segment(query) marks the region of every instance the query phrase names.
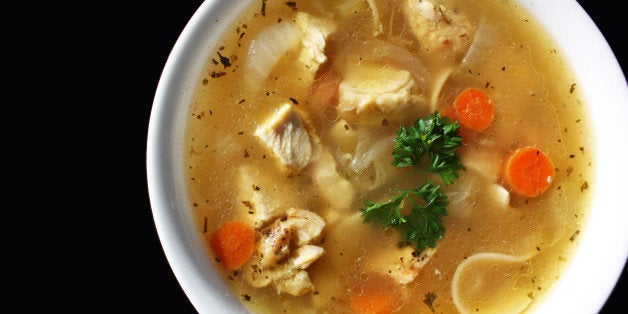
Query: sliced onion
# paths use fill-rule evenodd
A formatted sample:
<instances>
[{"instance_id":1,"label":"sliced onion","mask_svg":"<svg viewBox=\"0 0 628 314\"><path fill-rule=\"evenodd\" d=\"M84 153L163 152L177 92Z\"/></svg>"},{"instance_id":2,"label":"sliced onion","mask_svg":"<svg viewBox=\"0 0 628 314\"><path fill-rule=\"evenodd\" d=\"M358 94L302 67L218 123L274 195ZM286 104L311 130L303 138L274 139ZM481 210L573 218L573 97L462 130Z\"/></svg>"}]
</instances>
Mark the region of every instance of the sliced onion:
<instances>
[{"instance_id":1,"label":"sliced onion","mask_svg":"<svg viewBox=\"0 0 628 314\"><path fill-rule=\"evenodd\" d=\"M466 75L467 69L476 68L477 64L484 62L486 58L491 54L488 54L498 41L496 39L496 28L489 26L486 22L481 22L476 32L471 45L456 72L452 73L452 76L457 75ZM506 31L502 29L501 31Z\"/></svg>"},{"instance_id":2,"label":"sliced onion","mask_svg":"<svg viewBox=\"0 0 628 314\"><path fill-rule=\"evenodd\" d=\"M367 0L367 2L371 10L373 18L373 25L374 29L373 31L373 35L376 36L383 32L383 27L380 19L379 12L376 5L374 0Z\"/></svg>"},{"instance_id":3,"label":"sliced onion","mask_svg":"<svg viewBox=\"0 0 628 314\"><path fill-rule=\"evenodd\" d=\"M448 196L449 204L446 211L452 216L459 217L468 217L471 213L473 206L472 200L469 199L476 190L476 186L477 176L474 174L470 174L466 172L462 172L454 185L444 187L446 195Z\"/></svg>"},{"instance_id":4,"label":"sliced onion","mask_svg":"<svg viewBox=\"0 0 628 314\"><path fill-rule=\"evenodd\" d=\"M251 41L246 58L246 77L253 86L257 86L265 81L274 67L287 52L294 48L300 43L302 35L299 29L293 21L284 21L268 27L258 34L256 38Z\"/></svg>"},{"instance_id":5,"label":"sliced onion","mask_svg":"<svg viewBox=\"0 0 628 314\"><path fill-rule=\"evenodd\" d=\"M358 139L358 143L356 148L356 152L352 161L351 160L350 168L354 171L358 172L362 171L371 165L375 163L377 159L384 157L389 157L394 145L394 134L380 139L375 143Z\"/></svg>"},{"instance_id":6,"label":"sliced onion","mask_svg":"<svg viewBox=\"0 0 628 314\"><path fill-rule=\"evenodd\" d=\"M339 1L335 1L334 4L334 8L342 15L340 16L346 17L352 15L354 12L362 10L367 8L364 5L364 1L362 0L343 0Z\"/></svg>"},{"instance_id":7,"label":"sliced onion","mask_svg":"<svg viewBox=\"0 0 628 314\"><path fill-rule=\"evenodd\" d=\"M376 55L394 66L410 71L415 82L419 87L424 87L430 79L429 73L420 60L407 50L402 48L380 40L372 40L367 42L365 47L366 51L373 51L375 55Z\"/></svg>"},{"instance_id":8,"label":"sliced onion","mask_svg":"<svg viewBox=\"0 0 628 314\"><path fill-rule=\"evenodd\" d=\"M450 75L455 69L454 67L446 67L441 71L436 74L431 92L430 105L430 111L432 112L436 110L438 106L438 102L441 96L441 92L444 86Z\"/></svg>"}]
</instances>

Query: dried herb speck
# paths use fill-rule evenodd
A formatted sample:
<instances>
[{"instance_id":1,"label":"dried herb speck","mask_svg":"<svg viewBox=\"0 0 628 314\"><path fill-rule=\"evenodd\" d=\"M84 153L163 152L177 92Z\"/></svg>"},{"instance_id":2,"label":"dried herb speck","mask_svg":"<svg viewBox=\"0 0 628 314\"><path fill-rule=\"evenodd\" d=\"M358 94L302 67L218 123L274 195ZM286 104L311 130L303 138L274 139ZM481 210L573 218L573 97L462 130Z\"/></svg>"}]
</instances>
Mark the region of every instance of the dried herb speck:
<instances>
[{"instance_id":1,"label":"dried herb speck","mask_svg":"<svg viewBox=\"0 0 628 314\"><path fill-rule=\"evenodd\" d=\"M226 68L231 66L230 59L220 54L220 52L217 52L218 55L220 59L220 63L222 63L223 67Z\"/></svg>"},{"instance_id":2,"label":"dried herb speck","mask_svg":"<svg viewBox=\"0 0 628 314\"><path fill-rule=\"evenodd\" d=\"M432 312L436 312L435 311L433 304L436 298L436 296L433 292L429 292L427 293L426 293L425 297L423 300L424 303L429 307Z\"/></svg>"},{"instance_id":3,"label":"dried herb speck","mask_svg":"<svg viewBox=\"0 0 628 314\"><path fill-rule=\"evenodd\" d=\"M261 10L260 12L262 16L265 16L266 14L266 1L268 0L262 0L262 5Z\"/></svg>"},{"instance_id":4,"label":"dried herb speck","mask_svg":"<svg viewBox=\"0 0 628 314\"><path fill-rule=\"evenodd\" d=\"M291 8L292 10L297 11L296 2L292 1L287 1L285 4Z\"/></svg>"}]
</instances>

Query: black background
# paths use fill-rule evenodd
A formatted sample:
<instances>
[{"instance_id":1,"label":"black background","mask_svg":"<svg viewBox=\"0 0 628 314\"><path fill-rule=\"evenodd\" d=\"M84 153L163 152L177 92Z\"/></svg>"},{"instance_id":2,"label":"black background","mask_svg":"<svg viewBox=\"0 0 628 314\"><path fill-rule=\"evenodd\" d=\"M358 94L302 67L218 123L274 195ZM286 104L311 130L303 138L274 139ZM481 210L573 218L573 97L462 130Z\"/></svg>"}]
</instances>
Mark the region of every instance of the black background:
<instances>
[{"instance_id":1,"label":"black background","mask_svg":"<svg viewBox=\"0 0 628 314\"><path fill-rule=\"evenodd\" d=\"M117 290L110 291L106 303L110 307L126 312L136 310L143 312L178 313L196 313L177 281L167 262L159 241L152 218L146 183L145 160L146 136L152 102L161 72L171 50L181 32L202 1L151 1L149 5L125 8L121 20L112 17L109 23L123 23L133 26L125 29L124 34L126 46L112 53L131 55L126 71L132 78L131 82L117 87L124 89L135 104L137 116L130 117L138 132L131 135L136 150L137 163L133 170L137 177L139 189L127 192L128 196L138 200L137 207L132 209L133 214L126 222L130 236L125 238L120 259L115 262L128 271ZM626 46L622 44L621 32L626 30L625 20L615 18L609 6L610 1L590 0L581 0L580 3L604 35L620 63L625 74L626 70ZM624 274L601 313L611 313L610 308L625 308L626 281Z\"/></svg>"}]
</instances>

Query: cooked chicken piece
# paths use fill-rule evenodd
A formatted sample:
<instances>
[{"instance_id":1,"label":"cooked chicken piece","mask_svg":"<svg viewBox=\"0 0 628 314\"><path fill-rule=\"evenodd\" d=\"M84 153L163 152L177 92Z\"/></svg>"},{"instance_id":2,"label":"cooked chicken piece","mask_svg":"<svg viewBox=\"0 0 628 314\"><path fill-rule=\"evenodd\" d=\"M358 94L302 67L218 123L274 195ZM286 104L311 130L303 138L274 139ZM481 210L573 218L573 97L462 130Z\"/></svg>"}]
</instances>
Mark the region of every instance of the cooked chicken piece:
<instances>
[{"instance_id":1,"label":"cooked chicken piece","mask_svg":"<svg viewBox=\"0 0 628 314\"><path fill-rule=\"evenodd\" d=\"M324 250L320 247L312 246L307 246L317 248L314 250L308 250L306 257L292 257L276 267L263 269L252 265L247 267L243 270L243 274L248 283L255 287L261 288L273 284L278 294L285 293L297 296L302 295L315 289L314 285L311 283L308 272L303 267L307 267L324 254Z\"/></svg>"},{"instance_id":2,"label":"cooked chicken piece","mask_svg":"<svg viewBox=\"0 0 628 314\"><path fill-rule=\"evenodd\" d=\"M308 210L291 208L287 212L287 219L279 223L294 230L296 237L296 245L301 246L310 242L319 237L323 228L325 225L325 221L318 215Z\"/></svg>"},{"instance_id":3,"label":"cooked chicken piece","mask_svg":"<svg viewBox=\"0 0 628 314\"><path fill-rule=\"evenodd\" d=\"M260 261L258 266L263 268L274 267L286 257L290 252L292 248L300 248L320 236L322 230L325 225L324 219L309 210L289 208L286 213L260 232L260 240L257 249Z\"/></svg>"},{"instance_id":4,"label":"cooked chicken piece","mask_svg":"<svg viewBox=\"0 0 628 314\"><path fill-rule=\"evenodd\" d=\"M275 270L270 270L270 276L275 284L275 287L278 294L285 292L293 295L298 296L314 290L315 286L311 283L308 272L305 269L309 267L312 263L321 257L324 253L324 249L321 247L310 245L306 245L296 250L296 256L287 261L283 266Z\"/></svg>"},{"instance_id":5,"label":"cooked chicken piece","mask_svg":"<svg viewBox=\"0 0 628 314\"><path fill-rule=\"evenodd\" d=\"M473 28L466 16L448 8L440 4L436 4L431 1L425 0L406 0L405 4L403 9L407 20L422 49L428 58L439 58L449 61L463 57L471 43Z\"/></svg>"},{"instance_id":6,"label":"cooked chicken piece","mask_svg":"<svg viewBox=\"0 0 628 314\"><path fill-rule=\"evenodd\" d=\"M257 169L252 166L244 166L238 168L238 197L241 203L241 208L238 212L240 217L245 220L257 230L268 223L273 219L283 214L285 204L281 203L282 198L281 191L276 188L276 183L269 179L271 177L262 173Z\"/></svg>"},{"instance_id":7,"label":"cooked chicken piece","mask_svg":"<svg viewBox=\"0 0 628 314\"><path fill-rule=\"evenodd\" d=\"M269 227L261 231L261 238L257 249L259 253L260 260L259 265L263 268L267 268L275 265L290 253L290 241L294 231L294 229L281 223L279 219Z\"/></svg>"},{"instance_id":8,"label":"cooked chicken piece","mask_svg":"<svg viewBox=\"0 0 628 314\"><path fill-rule=\"evenodd\" d=\"M293 275L276 281L276 285L275 287L278 294L280 294L284 292L295 296L299 296L314 290L314 286L310 280L309 275L306 270L299 270Z\"/></svg>"},{"instance_id":9,"label":"cooked chicken piece","mask_svg":"<svg viewBox=\"0 0 628 314\"><path fill-rule=\"evenodd\" d=\"M261 231L261 238L257 250L259 254L259 265L263 268L267 268L275 266L283 260L290 253L291 245L296 248L296 259L294 262L297 267L301 269L305 269L315 260L322 255L322 248L306 244L320 235L324 223L320 217L315 214L305 210L299 210L297 214L302 216L298 217L293 216L286 219L278 219L271 225L267 228ZM289 214L295 214L289 210ZM321 252L317 252L319 248Z\"/></svg>"},{"instance_id":10,"label":"cooked chicken piece","mask_svg":"<svg viewBox=\"0 0 628 314\"><path fill-rule=\"evenodd\" d=\"M265 287L273 283L279 295L283 292L298 296L315 289L310 280L306 269L324 254L324 248L309 244L319 237L325 224L322 218L316 214L307 210L291 208L286 211L285 215L278 218L269 226L261 231L257 248L253 257L245 267L243 272L246 280L254 287Z\"/></svg>"},{"instance_id":11,"label":"cooked chicken piece","mask_svg":"<svg viewBox=\"0 0 628 314\"><path fill-rule=\"evenodd\" d=\"M405 70L373 64L365 63L358 65L350 66L345 73L344 78L339 85L339 111L342 116L350 120L357 120L361 122L374 122L381 123L383 118L393 121L399 121L416 112L419 108L421 100L415 91L415 83L410 72Z\"/></svg>"},{"instance_id":12,"label":"cooked chicken piece","mask_svg":"<svg viewBox=\"0 0 628 314\"><path fill-rule=\"evenodd\" d=\"M296 109L290 103L286 103L270 118L263 124L257 128L254 134L268 147L269 147L282 164L291 167L299 169L304 167L309 163L312 153L312 147L309 136L302 119Z\"/></svg>"},{"instance_id":13,"label":"cooked chicken piece","mask_svg":"<svg viewBox=\"0 0 628 314\"><path fill-rule=\"evenodd\" d=\"M299 269L307 269L310 265L324 254L324 250L322 247L311 245L304 245L298 248L296 252L296 256L293 261L294 266Z\"/></svg>"},{"instance_id":14,"label":"cooked chicken piece","mask_svg":"<svg viewBox=\"0 0 628 314\"><path fill-rule=\"evenodd\" d=\"M382 251L379 255L373 257L373 261L369 263L369 267L373 270L389 276L394 280L402 284L406 284L412 282L416 277L421 269L430 259L436 250L436 248L428 248L420 252L416 252L414 248L410 246L406 246L402 248Z\"/></svg>"},{"instance_id":15,"label":"cooked chicken piece","mask_svg":"<svg viewBox=\"0 0 628 314\"><path fill-rule=\"evenodd\" d=\"M295 22L302 33L302 49L298 59L308 68L311 69L312 75L318 70L319 66L327 60L327 57L324 52L327 40L330 34L336 30L337 26L333 21L315 17L303 12L298 12L295 18Z\"/></svg>"}]
</instances>

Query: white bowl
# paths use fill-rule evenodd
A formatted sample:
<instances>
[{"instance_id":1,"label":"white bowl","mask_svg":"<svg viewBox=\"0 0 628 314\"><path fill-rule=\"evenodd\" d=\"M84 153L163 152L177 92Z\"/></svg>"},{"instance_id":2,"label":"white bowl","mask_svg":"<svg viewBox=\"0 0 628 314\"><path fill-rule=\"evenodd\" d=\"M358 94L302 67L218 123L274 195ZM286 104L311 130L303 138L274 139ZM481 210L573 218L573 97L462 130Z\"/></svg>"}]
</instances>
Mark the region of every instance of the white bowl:
<instances>
[{"instance_id":1,"label":"white bowl","mask_svg":"<svg viewBox=\"0 0 628 314\"><path fill-rule=\"evenodd\" d=\"M595 313L600 310L611 293L628 259L628 203L625 198L627 185L621 180L628 178L628 132L623 128L628 120L628 89L625 78L613 53L597 27L575 0L526 0L519 3L531 12L545 26L567 58L578 79L578 85L590 112L594 135L596 166L594 192L590 218L582 235L580 245L568 268L542 304L535 309L539 313ZM166 256L179 283L195 308L201 313L234 312L247 312L239 300L223 282L221 276L208 258L191 218L183 179L182 162L183 128L192 91L205 61L212 51L214 44L236 14L251 1L204 1L190 20L175 45L164 68L155 96L151 114L147 144L147 171L149 194L156 228Z\"/></svg>"}]
</instances>

